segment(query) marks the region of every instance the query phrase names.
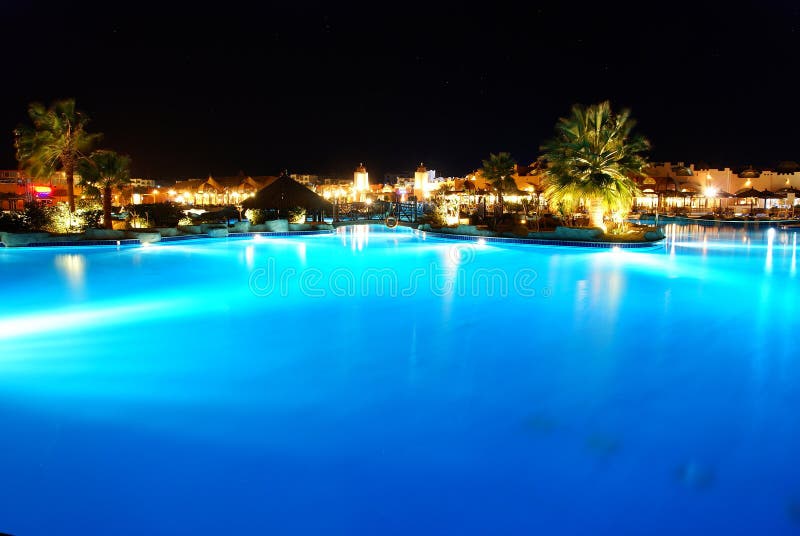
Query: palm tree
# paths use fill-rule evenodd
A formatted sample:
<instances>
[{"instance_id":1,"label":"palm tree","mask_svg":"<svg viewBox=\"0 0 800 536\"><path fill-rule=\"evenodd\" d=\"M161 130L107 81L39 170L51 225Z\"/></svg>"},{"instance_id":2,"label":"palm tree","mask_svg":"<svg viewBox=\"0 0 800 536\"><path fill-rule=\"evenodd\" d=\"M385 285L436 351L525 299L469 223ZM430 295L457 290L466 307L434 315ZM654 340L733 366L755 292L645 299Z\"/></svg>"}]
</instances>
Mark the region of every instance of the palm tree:
<instances>
[{"instance_id":1,"label":"palm tree","mask_svg":"<svg viewBox=\"0 0 800 536\"><path fill-rule=\"evenodd\" d=\"M56 171L63 171L66 177L68 201L70 211L75 212L74 187L74 175L79 161L101 135L86 132L85 127L89 120L87 116L76 109L74 99L54 101L48 109L39 103L32 103L27 110L33 126L21 126L14 130L16 155L21 169L33 177L48 178Z\"/></svg>"},{"instance_id":2,"label":"palm tree","mask_svg":"<svg viewBox=\"0 0 800 536\"><path fill-rule=\"evenodd\" d=\"M540 146L548 165L543 181L548 202L555 206L560 203L574 209L582 199L595 225L605 229L603 218L605 211L628 211L640 191L633 178L640 175L647 162L646 157L641 154L649 149L650 144L644 137L630 134L636 122L630 118L630 111L626 109L617 114L612 113L609 101L586 107L579 104L573 105L570 118L560 118L556 128L556 137Z\"/></svg>"},{"instance_id":3,"label":"palm tree","mask_svg":"<svg viewBox=\"0 0 800 536\"><path fill-rule=\"evenodd\" d=\"M489 160L483 160L482 174L484 178L498 193L498 200L501 216L503 211L503 191L515 191L517 188L513 175L516 169L516 162L513 160L508 152L501 152L497 154L490 153Z\"/></svg>"},{"instance_id":4,"label":"palm tree","mask_svg":"<svg viewBox=\"0 0 800 536\"><path fill-rule=\"evenodd\" d=\"M95 187L102 192L103 208L103 217L104 227L108 229L112 228L111 212L112 190L115 186L121 186L129 182L130 174L129 170L130 164L130 158L110 150L99 150L92 153L88 158L82 159L79 165L79 171L81 178L81 185L90 189Z\"/></svg>"}]
</instances>

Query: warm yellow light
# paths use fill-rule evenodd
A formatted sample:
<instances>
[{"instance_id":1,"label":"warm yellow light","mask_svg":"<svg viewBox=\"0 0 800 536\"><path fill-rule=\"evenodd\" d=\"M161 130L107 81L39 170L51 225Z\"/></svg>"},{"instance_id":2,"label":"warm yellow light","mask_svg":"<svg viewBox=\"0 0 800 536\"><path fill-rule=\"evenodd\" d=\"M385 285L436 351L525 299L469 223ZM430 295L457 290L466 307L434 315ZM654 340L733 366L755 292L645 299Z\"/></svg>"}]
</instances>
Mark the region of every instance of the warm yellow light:
<instances>
[{"instance_id":1,"label":"warm yellow light","mask_svg":"<svg viewBox=\"0 0 800 536\"><path fill-rule=\"evenodd\" d=\"M152 192L153 195L155 195L159 194L159 190L155 189Z\"/></svg>"},{"instance_id":2,"label":"warm yellow light","mask_svg":"<svg viewBox=\"0 0 800 536\"><path fill-rule=\"evenodd\" d=\"M176 195L176 191L174 190L169 190L168 193L169 196L174 197Z\"/></svg>"},{"instance_id":3,"label":"warm yellow light","mask_svg":"<svg viewBox=\"0 0 800 536\"><path fill-rule=\"evenodd\" d=\"M747 187L751 187L752 184L750 179L748 178L745 183L746 188Z\"/></svg>"},{"instance_id":4,"label":"warm yellow light","mask_svg":"<svg viewBox=\"0 0 800 536\"><path fill-rule=\"evenodd\" d=\"M593 225L600 228L605 232L608 229L604 223L604 208L601 206L596 206L592 214L592 219Z\"/></svg>"},{"instance_id":5,"label":"warm yellow light","mask_svg":"<svg viewBox=\"0 0 800 536\"><path fill-rule=\"evenodd\" d=\"M704 193L705 197L710 198L716 197L718 190L719 189L713 186L709 186L704 189Z\"/></svg>"}]
</instances>

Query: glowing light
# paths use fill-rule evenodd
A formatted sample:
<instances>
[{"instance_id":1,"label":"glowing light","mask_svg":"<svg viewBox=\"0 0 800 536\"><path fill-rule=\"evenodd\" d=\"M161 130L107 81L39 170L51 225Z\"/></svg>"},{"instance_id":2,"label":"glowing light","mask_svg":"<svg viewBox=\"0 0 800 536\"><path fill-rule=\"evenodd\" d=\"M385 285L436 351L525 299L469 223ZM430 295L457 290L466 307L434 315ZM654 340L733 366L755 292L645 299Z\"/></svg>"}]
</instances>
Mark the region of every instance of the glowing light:
<instances>
[{"instance_id":1,"label":"glowing light","mask_svg":"<svg viewBox=\"0 0 800 536\"><path fill-rule=\"evenodd\" d=\"M53 259L56 267L62 274L66 276L68 283L73 290L81 289L84 285L86 268L86 260L84 256L79 254L59 254Z\"/></svg>"},{"instance_id":2,"label":"glowing light","mask_svg":"<svg viewBox=\"0 0 800 536\"><path fill-rule=\"evenodd\" d=\"M602 206L598 206L593 209L592 215L592 221L593 225L600 228L605 232L608 230L604 222L604 210Z\"/></svg>"},{"instance_id":3,"label":"glowing light","mask_svg":"<svg viewBox=\"0 0 800 536\"><path fill-rule=\"evenodd\" d=\"M768 273L772 272L773 264L773 250L774 240L776 233L775 228L769 228L767 232L767 249L765 261L765 271Z\"/></svg>"},{"instance_id":4,"label":"glowing light","mask_svg":"<svg viewBox=\"0 0 800 536\"><path fill-rule=\"evenodd\" d=\"M176 193L176 191L174 190L169 190L168 193L169 196L174 197L175 197Z\"/></svg>"},{"instance_id":5,"label":"glowing light","mask_svg":"<svg viewBox=\"0 0 800 536\"><path fill-rule=\"evenodd\" d=\"M48 195L52 192L52 188L48 186L34 186L33 188L35 193L38 194L44 195Z\"/></svg>"},{"instance_id":6,"label":"glowing light","mask_svg":"<svg viewBox=\"0 0 800 536\"><path fill-rule=\"evenodd\" d=\"M248 269L252 270L255 266L255 250L253 245L248 245L245 250L245 258L246 264Z\"/></svg>"},{"instance_id":7,"label":"glowing light","mask_svg":"<svg viewBox=\"0 0 800 536\"><path fill-rule=\"evenodd\" d=\"M87 310L57 310L50 312L32 314L21 316L16 315L0 318L0 340L19 338L34 334L40 335L50 332L60 332L69 331L76 328L84 328L88 325L97 326L139 321L139 316L146 313L152 314L157 311L169 312L174 310L177 303L173 300L161 302L143 303L134 305L110 306L95 305Z\"/></svg>"},{"instance_id":8,"label":"glowing light","mask_svg":"<svg viewBox=\"0 0 800 536\"><path fill-rule=\"evenodd\" d=\"M705 197L709 198L713 198L717 196L719 189L713 186L706 186L708 187L704 188L704 193Z\"/></svg>"}]
</instances>

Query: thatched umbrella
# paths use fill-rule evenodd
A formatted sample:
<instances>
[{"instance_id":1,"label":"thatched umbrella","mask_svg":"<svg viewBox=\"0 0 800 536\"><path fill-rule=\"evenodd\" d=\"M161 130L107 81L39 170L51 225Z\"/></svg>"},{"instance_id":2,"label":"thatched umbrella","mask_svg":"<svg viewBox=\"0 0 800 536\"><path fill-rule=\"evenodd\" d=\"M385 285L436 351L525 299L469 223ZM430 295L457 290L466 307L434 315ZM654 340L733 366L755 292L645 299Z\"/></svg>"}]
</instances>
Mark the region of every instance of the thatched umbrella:
<instances>
[{"instance_id":1,"label":"thatched umbrella","mask_svg":"<svg viewBox=\"0 0 800 536\"><path fill-rule=\"evenodd\" d=\"M762 192L753 188L749 188L740 190L734 194L734 197L739 198L750 198L750 212L752 212L754 202L752 201L756 198L761 198Z\"/></svg>"},{"instance_id":2,"label":"thatched umbrella","mask_svg":"<svg viewBox=\"0 0 800 536\"><path fill-rule=\"evenodd\" d=\"M790 194L797 196L800 195L800 190L797 189L793 187L789 186L790 187L784 187L776 190L775 193L777 194L781 194L784 198Z\"/></svg>"},{"instance_id":3,"label":"thatched umbrella","mask_svg":"<svg viewBox=\"0 0 800 536\"><path fill-rule=\"evenodd\" d=\"M272 180L259 190L254 197L246 200L242 204L244 208L270 209L275 210L280 214L285 214L290 209L297 207L303 208L309 213L324 211L332 212L332 204L317 194L293 179L284 171L280 176Z\"/></svg>"}]
</instances>

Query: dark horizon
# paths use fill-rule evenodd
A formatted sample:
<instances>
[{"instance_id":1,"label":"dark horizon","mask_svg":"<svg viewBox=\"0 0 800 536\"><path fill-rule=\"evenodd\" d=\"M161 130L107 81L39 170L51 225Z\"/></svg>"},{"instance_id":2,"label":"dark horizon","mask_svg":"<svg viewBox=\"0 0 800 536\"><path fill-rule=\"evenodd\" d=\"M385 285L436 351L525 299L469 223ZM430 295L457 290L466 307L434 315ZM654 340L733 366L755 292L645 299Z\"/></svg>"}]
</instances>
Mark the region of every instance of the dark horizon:
<instances>
[{"instance_id":1,"label":"dark horizon","mask_svg":"<svg viewBox=\"0 0 800 536\"><path fill-rule=\"evenodd\" d=\"M540 156L539 145L552 135L555 123L576 103L589 104L609 99L614 109L630 108L639 132L652 141L651 160L740 167L774 168L780 161L800 161L799 109L794 104L797 75L794 57L800 52L800 10L791 3L772 1L719 9L702 5L588 8L578 17L567 8L542 3L480 11L409 5L386 14L376 8L301 6L250 10L234 5L171 11L146 4L107 6L102 10L21 4L0 7L10 42L18 43L0 111L0 169L15 168L12 129L27 119L27 104L72 97L91 118L90 128L105 135L101 145L131 155L134 175L163 181L211 175L274 175L281 172L347 176L363 161L375 183L388 172L412 171L421 161L444 176L460 176L478 168L490 152L507 151L522 165Z\"/></svg>"}]
</instances>

